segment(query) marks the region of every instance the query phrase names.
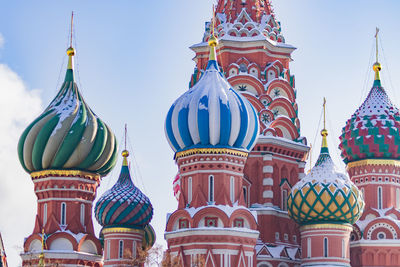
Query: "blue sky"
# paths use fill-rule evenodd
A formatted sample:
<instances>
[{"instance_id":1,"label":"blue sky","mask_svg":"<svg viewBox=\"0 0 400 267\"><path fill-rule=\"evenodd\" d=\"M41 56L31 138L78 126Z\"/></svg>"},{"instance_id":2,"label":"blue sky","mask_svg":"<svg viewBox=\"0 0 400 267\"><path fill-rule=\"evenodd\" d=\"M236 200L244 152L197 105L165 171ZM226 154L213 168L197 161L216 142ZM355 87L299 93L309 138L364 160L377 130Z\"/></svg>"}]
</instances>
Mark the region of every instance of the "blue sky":
<instances>
[{"instance_id":1,"label":"blue sky","mask_svg":"<svg viewBox=\"0 0 400 267\"><path fill-rule=\"evenodd\" d=\"M0 183L0 190L5 192L0 199L0 212L7 215L0 218L0 226L6 246L11 266L17 266L19 261L17 243L22 247L23 239L31 233L36 212L36 201L29 175L24 173L17 160L16 145L20 133L30 121L44 109L56 93L64 77L71 10L75 12L75 41L78 84L89 106L114 130L118 140L122 140L123 126L127 122L132 152L135 156L134 173L136 183L152 200L155 211L153 222L157 232L157 242L164 245L163 234L167 212L172 212L177 205L172 193L172 180L177 170L172 153L164 134L164 119L171 104L186 90L194 67L193 58L194 54L188 47L202 40L205 21L210 19L213 0L132 1L52 1L16 1L2 3L0 22L0 33L5 41L0 50L0 65L8 66L24 82L19 85L25 93L13 98L9 88L0 80L0 91L6 106L0 109L0 122L12 116L12 135L7 126L0 135L0 146L11 164L2 163L0 153L0 168L5 174ZM337 148L339 134L346 121L359 105L372 85L372 60L375 26L381 27L383 50L380 51L383 65L382 81L393 103L400 104L400 53L397 46L400 42L399 19L400 2L396 0L371 1L367 0L307 1L277 0L272 1L277 18L282 24L282 30L287 42L298 48L293 54L291 73L296 75L296 83L302 134L318 147L320 140L313 141L316 135L323 96L327 97L329 139L331 152L342 169ZM100 195L116 181L120 167L119 162L112 174L104 179L98 191ZM9 109L6 105L14 105L19 108ZM19 113L27 114L23 120Z\"/></svg>"}]
</instances>

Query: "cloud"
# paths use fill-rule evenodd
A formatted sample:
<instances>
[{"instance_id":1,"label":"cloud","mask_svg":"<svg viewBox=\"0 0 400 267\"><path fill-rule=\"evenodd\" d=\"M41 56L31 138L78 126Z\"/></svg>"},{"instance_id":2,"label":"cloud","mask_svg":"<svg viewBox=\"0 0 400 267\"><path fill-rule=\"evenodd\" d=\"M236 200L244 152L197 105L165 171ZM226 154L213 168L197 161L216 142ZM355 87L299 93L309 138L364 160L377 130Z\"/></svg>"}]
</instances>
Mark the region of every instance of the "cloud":
<instances>
[{"instance_id":1,"label":"cloud","mask_svg":"<svg viewBox=\"0 0 400 267\"><path fill-rule=\"evenodd\" d=\"M0 212L1 216L0 225L0 229L5 245L9 266L20 266L21 259L19 255L23 247L24 238L28 236L32 233L36 211L36 199L33 189L33 184L28 174L24 172L19 162L17 154L17 143L22 132L25 128L42 110L42 103L37 90L29 91L21 78L12 70L6 65L0 63L0 124L1 128L0 135ZM0 34L0 47L2 43L2 39Z\"/></svg>"}]
</instances>

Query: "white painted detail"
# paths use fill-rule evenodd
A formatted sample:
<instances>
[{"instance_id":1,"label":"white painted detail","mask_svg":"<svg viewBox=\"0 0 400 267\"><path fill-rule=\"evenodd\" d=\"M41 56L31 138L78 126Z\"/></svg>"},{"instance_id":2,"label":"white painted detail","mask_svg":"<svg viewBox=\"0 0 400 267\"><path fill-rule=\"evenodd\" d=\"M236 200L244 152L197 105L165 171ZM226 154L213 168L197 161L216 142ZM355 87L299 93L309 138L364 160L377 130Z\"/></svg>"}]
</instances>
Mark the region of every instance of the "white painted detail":
<instances>
[{"instance_id":1,"label":"white painted detail","mask_svg":"<svg viewBox=\"0 0 400 267\"><path fill-rule=\"evenodd\" d=\"M266 161L272 161L272 154L267 154L263 156L263 160Z\"/></svg>"},{"instance_id":2,"label":"white painted detail","mask_svg":"<svg viewBox=\"0 0 400 267\"><path fill-rule=\"evenodd\" d=\"M305 173L299 173L298 178L299 176L299 180L303 179L305 177Z\"/></svg>"},{"instance_id":3,"label":"white painted detail","mask_svg":"<svg viewBox=\"0 0 400 267\"><path fill-rule=\"evenodd\" d=\"M263 173L273 173L273 166L264 166L263 169Z\"/></svg>"},{"instance_id":4,"label":"white painted detail","mask_svg":"<svg viewBox=\"0 0 400 267\"><path fill-rule=\"evenodd\" d=\"M263 185L266 186L268 185L271 186L273 185L273 179L271 178L264 178L263 181Z\"/></svg>"},{"instance_id":5,"label":"white painted detail","mask_svg":"<svg viewBox=\"0 0 400 267\"><path fill-rule=\"evenodd\" d=\"M61 251L73 251L73 246L71 242L68 239L64 238L57 238L59 239L55 239L52 243L51 241L50 248L50 250Z\"/></svg>"},{"instance_id":6,"label":"white painted detail","mask_svg":"<svg viewBox=\"0 0 400 267\"><path fill-rule=\"evenodd\" d=\"M38 252L42 250L41 242L37 239L36 239L32 241L29 246L29 252Z\"/></svg>"},{"instance_id":7,"label":"white painted detail","mask_svg":"<svg viewBox=\"0 0 400 267\"><path fill-rule=\"evenodd\" d=\"M263 192L263 198L273 198L273 191L269 190L267 190Z\"/></svg>"},{"instance_id":8,"label":"white painted detail","mask_svg":"<svg viewBox=\"0 0 400 267\"><path fill-rule=\"evenodd\" d=\"M89 240L85 240L81 246L80 250L81 252L85 252L91 254L97 255L98 254L96 246L93 241Z\"/></svg>"}]
</instances>

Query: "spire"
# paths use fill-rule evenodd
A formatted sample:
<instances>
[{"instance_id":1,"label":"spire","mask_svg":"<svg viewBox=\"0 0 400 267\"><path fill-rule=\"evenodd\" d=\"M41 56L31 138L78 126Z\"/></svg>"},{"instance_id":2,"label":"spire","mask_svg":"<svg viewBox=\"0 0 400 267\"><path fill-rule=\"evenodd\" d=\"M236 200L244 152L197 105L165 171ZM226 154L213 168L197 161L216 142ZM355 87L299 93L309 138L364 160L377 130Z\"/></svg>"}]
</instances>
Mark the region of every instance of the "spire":
<instances>
[{"instance_id":1,"label":"spire","mask_svg":"<svg viewBox=\"0 0 400 267\"><path fill-rule=\"evenodd\" d=\"M321 153L329 153L327 141L328 132L326 129L326 99L324 96L323 103L323 128L321 132L322 138Z\"/></svg>"},{"instance_id":2,"label":"spire","mask_svg":"<svg viewBox=\"0 0 400 267\"><path fill-rule=\"evenodd\" d=\"M74 15L72 11L71 19L70 36L70 46L67 50L66 52L68 56L68 60L67 71L65 78L65 82L70 82L74 81L73 66L73 56L75 55L75 51L73 47L72 48L73 29L73 17Z\"/></svg>"},{"instance_id":3,"label":"spire","mask_svg":"<svg viewBox=\"0 0 400 267\"><path fill-rule=\"evenodd\" d=\"M127 139L127 124L125 124L124 139L124 151L122 151L123 161L123 166L128 166L127 157L129 156L129 152L126 147Z\"/></svg>"},{"instance_id":4,"label":"spire","mask_svg":"<svg viewBox=\"0 0 400 267\"><path fill-rule=\"evenodd\" d=\"M378 59L379 53L378 40L379 28L376 28L376 32L375 36L376 42L376 61L373 66L373 69L375 73L375 77L373 86L381 86L380 76L380 72L382 68L381 64L379 62L379 57Z\"/></svg>"},{"instance_id":5,"label":"spire","mask_svg":"<svg viewBox=\"0 0 400 267\"><path fill-rule=\"evenodd\" d=\"M213 16L212 21L211 36L209 39L208 43L210 48L209 59L209 61L215 61L217 60L216 53L216 47L218 44L218 40L215 35L215 8L213 5Z\"/></svg>"}]
</instances>

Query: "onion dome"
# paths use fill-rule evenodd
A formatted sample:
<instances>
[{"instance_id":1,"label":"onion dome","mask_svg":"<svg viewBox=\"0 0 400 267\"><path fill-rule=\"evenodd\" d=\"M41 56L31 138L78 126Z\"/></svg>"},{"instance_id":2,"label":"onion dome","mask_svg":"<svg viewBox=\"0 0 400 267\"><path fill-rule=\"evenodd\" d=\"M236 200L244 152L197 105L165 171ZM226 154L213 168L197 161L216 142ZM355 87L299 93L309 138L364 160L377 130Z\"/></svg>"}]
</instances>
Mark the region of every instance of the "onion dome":
<instances>
[{"instance_id":1,"label":"onion dome","mask_svg":"<svg viewBox=\"0 0 400 267\"><path fill-rule=\"evenodd\" d=\"M149 223L144 229L144 234L143 238L142 245L143 250L146 250L150 248L155 244L156 236L154 229Z\"/></svg>"},{"instance_id":2,"label":"onion dome","mask_svg":"<svg viewBox=\"0 0 400 267\"><path fill-rule=\"evenodd\" d=\"M105 176L114 167L116 160L117 145L115 137L110 128L98 117L95 114L85 102L74 80L73 61L73 57L75 53L74 49L71 47L66 51L69 58L65 79L58 93L42 114L27 127L20 138L18 145L18 153L20 162L24 169L29 173L45 170L78 170L85 171Z\"/></svg>"},{"instance_id":3,"label":"onion dome","mask_svg":"<svg viewBox=\"0 0 400 267\"><path fill-rule=\"evenodd\" d=\"M398 109L393 105L381 84L380 77L381 64L375 63L373 67L375 74L375 80L372 88L364 102L356 111L348 121L342 131L339 148L341 149L341 154L343 159L346 164L350 162L365 159L400 159L400 114Z\"/></svg>"},{"instance_id":4,"label":"onion dome","mask_svg":"<svg viewBox=\"0 0 400 267\"><path fill-rule=\"evenodd\" d=\"M288 197L288 215L301 225L327 222L336 223L347 223L354 224L362 214L364 203L362 194L346 175L338 172L330 156L327 144L327 138L328 133L325 127L321 132L323 139L320 155L315 165L308 174L293 187Z\"/></svg>"},{"instance_id":5,"label":"onion dome","mask_svg":"<svg viewBox=\"0 0 400 267\"><path fill-rule=\"evenodd\" d=\"M228 148L249 151L253 148L257 140L259 129L259 123L258 116L253 106L249 103L247 99L234 91L219 69L217 61L215 48L219 42L213 35L209 40L210 51L210 55L207 67L199 81L190 89L175 101L168 112L165 125L165 130L168 141L174 151L177 152L194 148Z\"/></svg>"},{"instance_id":6,"label":"onion dome","mask_svg":"<svg viewBox=\"0 0 400 267\"><path fill-rule=\"evenodd\" d=\"M123 162L120 175L118 180L114 186L103 194L95 205L95 216L100 225L104 227L123 227L142 228L149 224L153 215L153 208L149 198L140 191L133 183L131 178L127 160L129 152L125 150L122 152Z\"/></svg>"}]
</instances>

